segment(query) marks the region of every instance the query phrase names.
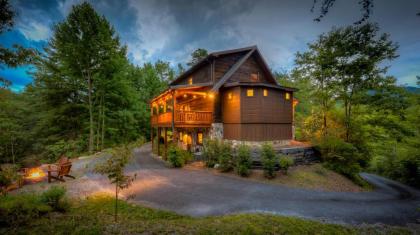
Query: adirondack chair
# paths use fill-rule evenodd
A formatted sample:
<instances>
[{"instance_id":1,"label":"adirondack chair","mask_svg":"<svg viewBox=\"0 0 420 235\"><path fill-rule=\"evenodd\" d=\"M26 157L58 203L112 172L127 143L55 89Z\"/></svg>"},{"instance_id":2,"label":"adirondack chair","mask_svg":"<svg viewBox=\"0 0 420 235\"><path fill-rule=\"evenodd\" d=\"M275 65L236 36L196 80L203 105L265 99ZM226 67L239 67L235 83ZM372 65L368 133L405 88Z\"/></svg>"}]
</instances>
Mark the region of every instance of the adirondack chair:
<instances>
[{"instance_id":1,"label":"adirondack chair","mask_svg":"<svg viewBox=\"0 0 420 235\"><path fill-rule=\"evenodd\" d=\"M64 177L68 177L74 179L76 178L74 176L69 175L72 166L71 162L67 162L60 165L56 165L58 166L55 168L53 168L50 164L48 167L48 183L51 183L52 179L58 180L64 182L65 182Z\"/></svg>"}]
</instances>

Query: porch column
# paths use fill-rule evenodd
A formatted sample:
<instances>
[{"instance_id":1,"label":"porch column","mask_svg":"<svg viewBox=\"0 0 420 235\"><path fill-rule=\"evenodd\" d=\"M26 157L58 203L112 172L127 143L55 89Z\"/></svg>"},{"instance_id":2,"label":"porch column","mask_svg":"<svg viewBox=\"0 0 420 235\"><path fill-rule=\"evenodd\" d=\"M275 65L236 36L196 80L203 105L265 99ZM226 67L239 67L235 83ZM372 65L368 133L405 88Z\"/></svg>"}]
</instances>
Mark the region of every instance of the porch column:
<instances>
[{"instance_id":1,"label":"porch column","mask_svg":"<svg viewBox=\"0 0 420 235\"><path fill-rule=\"evenodd\" d=\"M167 129L169 128L165 127L164 130L164 158L166 161L167 157L167 141L168 143L167 138Z\"/></svg>"},{"instance_id":2,"label":"porch column","mask_svg":"<svg viewBox=\"0 0 420 235\"><path fill-rule=\"evenodd\" d=\"M176 100L175 91L173 91L172 94L173 99L172 116L172 140L175 145L177 142L177 134L175 128L175 116L176 104Z\"/></svg>"},{"instance_id":3,"label":"porch column","mask_svg":"<svg viewBox=\"0 0 420 235\"><path fill-rule=\"evenodd\" d=\"M161 129L159 126L157 132L158 132L157 137L158 137L157 140L157 155L160 156L160 141L161 133Z\"/></svg>"},{"instance_id":4,"label":"porch column","mask_svg":"<svg viewBox=\"0 0 420 235\"><path fill-rule=\"evenodd\" d=\"M152 147L152 151L153 153L154 145L154 129L155 129L152 125L151 128L151 137Z\"/></svg>"}]
</instances>

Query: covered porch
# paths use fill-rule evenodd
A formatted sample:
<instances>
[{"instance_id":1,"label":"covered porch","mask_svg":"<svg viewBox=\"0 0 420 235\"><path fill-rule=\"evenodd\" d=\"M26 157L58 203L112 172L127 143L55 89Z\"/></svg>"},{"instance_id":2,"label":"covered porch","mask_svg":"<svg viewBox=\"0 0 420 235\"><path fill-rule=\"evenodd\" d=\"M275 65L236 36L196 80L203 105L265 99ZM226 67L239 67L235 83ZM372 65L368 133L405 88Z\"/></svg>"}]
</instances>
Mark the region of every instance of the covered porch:
<instances>
[{"instance_id":1,"label":"covered porch","mask_svg":"<svg viewBox=\"0 0 420 235\"><path fill-rule=\"evenodd\" d=\"M192 152L199 151L203 139L208 133L214 118L215 94L210 92L207 87L188 87L186 88L170 89L164 92L160 95L152 100L150 104L151 110L151 132L152 148L156 150L155 153L166 158L167 155L168 145L172 143Z\"/></svg>"}]
</instances>

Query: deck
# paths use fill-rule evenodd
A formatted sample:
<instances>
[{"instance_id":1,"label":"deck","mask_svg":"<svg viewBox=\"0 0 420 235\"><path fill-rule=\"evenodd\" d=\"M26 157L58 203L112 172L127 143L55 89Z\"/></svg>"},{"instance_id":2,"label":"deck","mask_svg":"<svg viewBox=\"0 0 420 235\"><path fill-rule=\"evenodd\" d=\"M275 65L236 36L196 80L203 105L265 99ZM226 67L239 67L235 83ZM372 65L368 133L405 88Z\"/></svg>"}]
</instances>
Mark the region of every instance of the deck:
<instances>
[{"instance_id":1,"label":"deck","mask_svg":"<svg viewBox=\"0 0 420 235\"><path fill-rule=\"evenodd\" d=\"M212 122L213 117L213 113L209 111L181 111L177 110L174 114L171 112L167 112L162 114L156 115L151 116L151 126L172 126L172 118L174 115L174 126L210 126Z\"/></svg>"}]
</instances>

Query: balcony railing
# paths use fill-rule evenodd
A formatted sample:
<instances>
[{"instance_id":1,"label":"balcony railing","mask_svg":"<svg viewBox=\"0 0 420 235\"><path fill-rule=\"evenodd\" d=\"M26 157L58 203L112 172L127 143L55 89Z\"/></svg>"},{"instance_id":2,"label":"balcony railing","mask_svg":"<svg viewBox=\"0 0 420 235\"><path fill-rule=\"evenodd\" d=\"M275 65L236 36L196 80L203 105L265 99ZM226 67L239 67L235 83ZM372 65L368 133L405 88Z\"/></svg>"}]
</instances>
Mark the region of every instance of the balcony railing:
<instances>
[{"instance_id":1,"label":"balcony railing","mask_svg":"<svg viewBox=\"0 0 420 235\"><path fill-rule=\"evenodd\" d=\"M179 111L175 111L175 125L185 124L198 125L200 124L207 125L212 123L212 119L213 117L212 112L208 111L181 111L177 110ZM161 114L157 115L152 115L151 120L152 125L167 125L172 123L172 112L169 112Z\"/></svg>"}]
</instances>

